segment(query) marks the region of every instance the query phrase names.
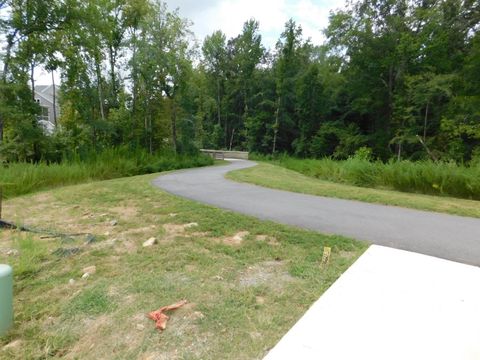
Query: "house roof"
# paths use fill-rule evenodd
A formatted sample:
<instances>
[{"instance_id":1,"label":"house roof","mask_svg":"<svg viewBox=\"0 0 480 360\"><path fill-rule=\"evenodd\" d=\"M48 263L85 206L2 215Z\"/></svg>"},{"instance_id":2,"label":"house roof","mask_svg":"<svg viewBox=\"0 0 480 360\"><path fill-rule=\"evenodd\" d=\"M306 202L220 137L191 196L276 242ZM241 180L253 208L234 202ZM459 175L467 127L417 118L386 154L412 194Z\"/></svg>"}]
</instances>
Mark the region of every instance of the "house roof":
<instances>
[{"instance_id":1,"label":"house roof","mask_svg":"<svg viewBox=\"0 0 480 360\"><path fill-rule=\"evenodd\" d=\"M35 87L35 94L36 98L38 98L53 105L53 95L54 89L53 85L38 85L36 86ZM56 99L57 104L56 104L58 107L58 87L55 88L55 93L57 100Z\"/></svg>"}]
</instances>

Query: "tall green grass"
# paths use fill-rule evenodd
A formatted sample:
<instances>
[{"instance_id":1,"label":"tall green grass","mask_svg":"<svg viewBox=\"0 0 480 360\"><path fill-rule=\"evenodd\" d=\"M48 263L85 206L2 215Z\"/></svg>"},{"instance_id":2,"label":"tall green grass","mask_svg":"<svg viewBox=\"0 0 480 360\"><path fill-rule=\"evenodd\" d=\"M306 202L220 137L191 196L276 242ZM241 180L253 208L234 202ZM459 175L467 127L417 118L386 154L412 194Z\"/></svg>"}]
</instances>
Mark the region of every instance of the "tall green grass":
<instances>
[{"instance_id":1,"label":"tall green grass","mask_svg":"<svg viewBox=\"0 0 480 360\"><path fill-rule=\"evenodd\" d=\"M100 180L173 170L177 169L204 166L213 164L213 160L207 156L199 155L149 154L143 151L129 151L125 149L120 148L116 149L110 149L97 154L90 155L84 160L77 158L66 160L59 164L33 163L10 163L0 167L0 185L3 185L3 197L8 198L25 194L43 189L95 180Z\"/></svg>"},{"instance_id":2,"label":"tall green grass","mask_svg":"<svg viewBox=\"0 0 480 360\"><path fill-rule=\"evenodd\" d=\"M264 160L272 162L305 175L325 180L364 187L390 189L406 192L448 196L469 199L480 200L480 164L471 163L470 167L447 162L435 163L431 161L391 161L386 163L353 157L342 161L338 161L326 158L317 160L313 159L299 159L286 156L281 156L275 159L268 157L255 157L259 160Z\"/></svg>"}]
</instances>

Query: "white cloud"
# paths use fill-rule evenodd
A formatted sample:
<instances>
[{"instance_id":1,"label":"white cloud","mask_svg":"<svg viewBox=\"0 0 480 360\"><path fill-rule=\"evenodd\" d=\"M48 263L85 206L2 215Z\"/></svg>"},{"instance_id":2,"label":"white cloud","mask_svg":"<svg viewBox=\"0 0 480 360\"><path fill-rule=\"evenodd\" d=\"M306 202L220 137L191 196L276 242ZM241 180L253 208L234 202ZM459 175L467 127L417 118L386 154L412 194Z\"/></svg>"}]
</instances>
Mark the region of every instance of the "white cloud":
<instances>
[{"instance_id":1,"label":"white cloud","mask_svg":"<svg viewBox=\"0 0 480 360\"><path fill-rule=\"evenodd\" d=\"M192 30L200 41L215 30L222 30L228 38L236 36L241 32L243 23L249 19L254 18L259 21L264 45L268 47L273 47L283 31L285 23L289 18L293 18L303 29L305 38L311 37L313 43L318 44L322 43L324 39L322 31L328 24L329 10L344 7L344 0L334 0L328 1L316 0L217 0L196 2L194 8L187 5L193 0L172 0L168 2L170 8L179 7L181 15L190 18L194 23Z\"/></svg>"},{"instance_id":2,"label":"white cloud","mask_svg":"<svg viewBox=\"0 0 480 360\"><path fill-rule=\"evenodd\" d=\"M262 34L264 37L264 43L268 43L273 39L270 39L270 34L277 34L281 32L284 24L288 18L286 13L287 5L286 0L225 0L220 2L217 6L211 8L203 14L199 14L199 19L194 21L195 24L194 29L198 38L201 40L207 35L218 29L223 31L229 39L241 33L244 22L251 18L253 18L259 21ZM198 33L195 29L198 28Z\"/></svg>"},{"instance_id":3,"label":"white cloud","mask_svg":"<svg viewBox=\"0 0 480 360\"><path fill-rule=\"evenodd\" d=\"M330 8L318 6L311 0L302 0L294 5L293 18L303 27L303 33L306 38L311 38L312 42L316 44L322 43L324 40L322 30L328 26L328 17Z\"/></svg>"},{"instance_id":4,"label":"white cloud","mask_svg":"<svg viewBox=\"0 0 480 360\"><path fill-rule=\"evenodd\" d=\"M255 18L260 24L263 45L269 48L273 48L284 29L284 25L289 18L293 18L297 24L302 26L304 37L310 38L314 44L320 44L325 40L322 31L328 24L328 17L331 10L344 7L345 0L167 0L168 7L172 10L179 8L180 15L193 21L192 30L200 42L208 35L217 30L222 30L229 38L237 36L242 30L244 22L251 18ZM50 75L41 69L37 69L39 83L50 84Z\"/></svg>"}]
</instances>

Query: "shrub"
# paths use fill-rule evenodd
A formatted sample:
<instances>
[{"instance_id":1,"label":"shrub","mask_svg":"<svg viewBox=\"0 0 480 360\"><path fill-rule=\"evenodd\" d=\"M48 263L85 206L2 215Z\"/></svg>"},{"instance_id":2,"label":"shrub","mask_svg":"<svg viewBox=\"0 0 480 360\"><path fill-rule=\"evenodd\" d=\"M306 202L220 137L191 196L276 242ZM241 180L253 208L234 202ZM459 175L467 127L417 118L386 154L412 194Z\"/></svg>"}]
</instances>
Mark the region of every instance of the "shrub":
<instances>
[{"instance_id":1,"label":"shrub","mask_svg":"<svg viewBox=\"0 0 480 360\"><path fill-rule=\"evenodd\" d=\"M354 156L342 161L337 161L327 158L318 160L308 159L298 159L286 156L280 157L273 161L280 165L308 176L331 181L366 187L383 188L401 191L437 195L451 196L455 197L480 200L480 166L473 160L470 166L458 165L452 162L435 163L431 161L391 161L386 163L369 160L367 151L360 148Z\"/></svg>"},{"instance_id":2,"label":"shrub","mask_svg":"<svg viewBox=\"0 0 480 360\"><path fill-rule=\"evenodd\" d=\"M210 165L214 162L210 157L198 154L189 156L183 155L175 155L170 153L156 154L152 155L143 151L130 151L124 148L107 149L99 154L89 154L85 156L66 159L62 162L57 164L49 164L42 162L34 164L25 162L0 165L0 184L3 184L3 195L7 198L37 191L42 189L94 180L102 180L178 169Z\"/></svg>"}]
</instances>

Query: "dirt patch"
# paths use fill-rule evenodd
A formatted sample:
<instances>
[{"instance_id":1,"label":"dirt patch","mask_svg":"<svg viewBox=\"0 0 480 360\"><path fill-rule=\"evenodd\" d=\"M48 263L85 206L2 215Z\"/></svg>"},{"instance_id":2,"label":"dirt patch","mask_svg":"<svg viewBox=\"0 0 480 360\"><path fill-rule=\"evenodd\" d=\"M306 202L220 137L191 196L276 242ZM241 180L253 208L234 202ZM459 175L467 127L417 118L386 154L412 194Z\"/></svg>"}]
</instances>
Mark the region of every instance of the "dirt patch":
<instances>
[{"instance_id":1,"label":"dirt patch","mask_svg":"<svg viewBox=\"0 0 480 360\"><path fill-rule=\"evenodd\" d=\"M11 351L16 352L20 350L21 350L23 344L22 340L18 339L17 339L15 340L14 340L4 346L3 346L2 350L5 351Z\"/></svg>"},{"instance_id":2,"label":"dirt patch","mask_svg":"<svg viewBox=\"0 0 480 360\"><path fill-rule=\"evenodd\" d=\"M156 228L156 226L155 225L151 225L149 226L141 227L128 229L122 232L122 235L126 236L131 235L139 235L146 236L154 233Z\"/></svg>"},{"instance_id":3,"label":"dirt patch","mask_svg":"<svg viewBox=\"0 0 480 360\"><path fill-rule=\"evenodd\" d=\"M3 245L7 246L11 244L12 242L12 238L16 233L20 233L15 230L11 230L3 229L0 232L0 243Z\"/></svg>"},{"instance_id":4,"label":"dirt patch","mask_svg":"<svg viewBox=\"0 0 480 360\"><path fill-rule=\"evenodd\" d=\"M109 208L109 211L113 213L120 218L124 220L130 220L138 215L138 209L135 205L130 204L126 206L120 206Z\"/></svg>"},{"instance_id":5,"label":"dirt patch","mask_svg":"<svg viewBox=\"0 0 480 360\"><path fill-rule=\"evenodd\" d=\"M174 224L164 224L163 227L167 234L168 235L173 235L180 234L185 232L185 228L184 225Z\"/></svg>"},{"instance_id":6,"label":"dirt patch","mask_svg":"<svg viewBox=\"0 0 480 360\"><path fill-rule=\"evenodd\" d=\"M102 330L111 327L112 323L111 319L104 315L94 319L86 319L83 323L83 327L85 331L82 331L83 335L65 357L67 359L76 359L81 357L88 353L95 347L96 343L100 338L103 342L102 335Z\"/></svg>"},{"instance_id":7,"label":"dirt patch","mask_svg":"<svg viewBox=\"0 0 480 360\"><path fill-rule=\"evenodd\" d=\"M129 321L123 321L120 323L111 316L102 315L94 319L88 319L84 321L78 331L82 335L65 357L67 359L104 359L111 358L112 354L112 343L119 352L140 346L144 335L142 331L134 331L137 323ZM143 325L148 325L146 319L137 319Z\"/></svg>"},{"instance_id":8,"label":"dirt patch","mask_svg":"<svg viewBox=\"0 0 480 360\"><path fill-rule=\"evenodd\" d=\"M116 250L120 253L132 253L136 251L137 251L138 247L136 242L132 240L128 240L125 239L121 240L117 243L121 246L116 247Z\"/></svg>"},{"instance_id":9,"label":"dirt patch","mask_svg":"<svg viewBox=\"0 0 480 360\"><path fill-rule=\"evenodd\" d=\"M227 245L236 246L237 246L241 245L244 240L250 233L247 231L240 231L233 236L231 237L226 237L222 239L222 242Z\"/></svg>"},{"instance_id":10,"label":"dirt patch","mask_svg":"<svg viewBox=\"0 0 480 360\"><path fill-rule=\"evenodd\" d=\"M104 234L107 232L115 232L115 230L105 218L86 209L82 212L75 208L65 208L65 205L60 203L37 203L32 201L34 205L24 204L21 200L14 206L10 208L9 214L13 214L8 218L19 224L23 224L28 227L34 229L41 229L68 234L71 233L92 233L96 235ZM25 210L28 207L28 217Z\"/></svg>"},{"instance_id":11,"label":"dirt patch","mask_svg":"<svg viewBox=\"0 0 480 360\"><path fill-rule=\"evenodd\" d=\"M0 255L9 256L17 256L19 255L19 251L15 249L11 248L0 248Z\"/></svg>"},{"instance_id":12,"label":"dirt patch","mask_svg":"<svg viewBox=\"0 0 480 360\"><path fill-rule=\"evenodd\" d=\"M257 235L256 238L257 241L263 242L267 241L268 237L268 235Z\"/></svg>"},{"instance_id":13,"label":"dirt patch","mask_svg":"<svg viewBox=\"0 0 480 360\"><path fill-rule=\"evenodd\" d=\"M194 233L189 234L185 231L188 229L193 228L198 226L198 224L196 223L178 224L174 224L168 223L163 225L163 230L164 228L165 234L160 242L165 243L167 243L173 241L176 237L180 236L185 237L190 237L194 235Z\"/></svg>"},{"instance_id":14,"label":"dirt patch","mask_svg":"<svg viewBox=\"0 0 480 360\"><path fill-rule=\"evenodd\" d=\"M91 245L92 249L97 249L113 248L115 252L120 254L127 253L131 253L136 251L138 247L137 242L132 239L125 236L125 234L120 234L119 238L111 238Z\"/></svg>"},{"instance_id":15,"label":"dirt patch","mask_svg":"<svg viewBox=\"0 0 480 360\"><path fill-rule=\"evenodd\" d=\"M258 305L262 305L265 304L265 298L261 296L256 296L256 302Z\"/></svg>"},{"instance_id":16,"label":"dirt patch","mask_svg":"<svg viewBox=\"0 0 480 360\"><path fill-rule=\"evenodd\" d=\"M51 203L53 199L53 196L49 193L39 193L41 194L34 195L31 199L33 202L44 203Z\"/></svg>"},{"instance_id":17,"label":"dirt patch","mask_svg":"<svg viewBox=\"0 0 480 360\"><path fill-rule=\"evenodd\" d=\"M180 356L177 349L173 352L167 352L169 353L161 352L152 352L144 354L138 359L141 360L173 360L178 359L181 357Z\"/></svg>"},{"instance_id":18,"label":"dirt patch","mask_svg":"<svg viewBox=\"0 0 480 360\"><path fill-rule=\"evenodd\" d=\"M271 236L265 235L258 235L254 238L259 242L265 242L270 245L273 246L279 246L280 244L276 238Z\"/></svg>"},{"instance_id":19,"label":"dirt patch","mask_svg":"<svg viewBox=\"0 0 480 360\"><path fill-rule=\"evenodd\" d=\"M208 237L212 234L209 232L194 232L190 234L188 234L192 237Z\"/></svg>"},{"instance_id":20,"label":"dirt patch","mask_svg":"<svg viewBox=\"0 0 480 360\"><path fill-rule=\"evenodd\" d=\"M285 270L285 263L282 261L267 261L249 267L241 273L241 275L238 280L239 286L244 287L267 286L274 290L282 290L285 285L296 280Z\"/></svg>"},{"instance_id":21,"label":"dirt patch","mask_svg":"<svg viewBox=\"0 0 480 360\"><path fill-rule=\"evenodd\" d=\"M191 272L193 272L197 270L197 266L196 265L188 264L185 266L185 270L190 273Z\"/></svg>"},{"instance_id":22,"label":"dirt patch","mask_svg":"<svg viewBox=\"0 0 480 360\"><path fill-rule=\"evenodd\" d=\"M158 231L156 225L144 226L146 227L133 228L119 232L116 236L106 240L94 245L97 248L114 247L118 252L123 253L131 253L137 250L143 241L147 240L148 238L156 236Z\"/></svg>"}]
</instances>

